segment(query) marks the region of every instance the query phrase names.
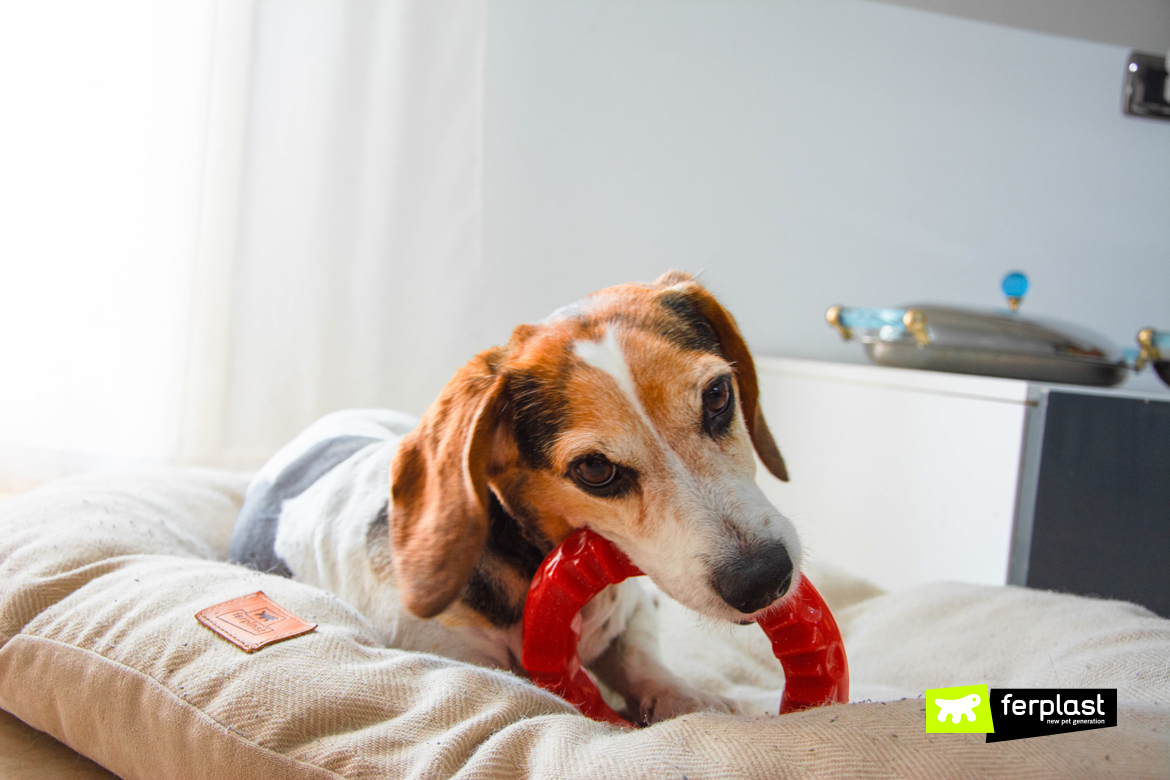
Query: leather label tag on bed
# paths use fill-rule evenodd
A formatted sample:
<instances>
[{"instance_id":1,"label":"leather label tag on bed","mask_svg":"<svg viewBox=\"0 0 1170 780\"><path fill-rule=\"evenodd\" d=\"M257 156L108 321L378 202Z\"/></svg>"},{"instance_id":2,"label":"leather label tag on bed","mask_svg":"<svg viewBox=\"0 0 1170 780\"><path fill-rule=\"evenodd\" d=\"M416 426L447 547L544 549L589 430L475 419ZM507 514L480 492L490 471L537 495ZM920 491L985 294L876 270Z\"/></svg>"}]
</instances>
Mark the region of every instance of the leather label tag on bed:
<instances>
[{"instance_id":1,"label":"leather label tag on bed","mask_svg":"<svg viewBox=\"0 0 1170 780\"><path fill-rule=\"evenodd\" d=\"M314 630L316 626L305 621L275 603L261 591L232 600L201 610L195 617L201 623L246 652L251 653L267 645L305 634Z\"/></svg>"}]
</instances>

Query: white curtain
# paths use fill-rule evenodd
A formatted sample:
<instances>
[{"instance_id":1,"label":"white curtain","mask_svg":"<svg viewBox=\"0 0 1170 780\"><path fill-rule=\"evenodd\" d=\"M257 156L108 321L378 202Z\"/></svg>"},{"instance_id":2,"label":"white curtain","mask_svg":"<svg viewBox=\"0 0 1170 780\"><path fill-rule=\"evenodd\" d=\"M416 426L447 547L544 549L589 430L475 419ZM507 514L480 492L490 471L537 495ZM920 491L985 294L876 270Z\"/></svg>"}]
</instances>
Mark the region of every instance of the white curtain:
<instances>
[{"instance_id":1,"label":"white curtain","mask_svg":"<svg viewBox=\"0 0 1170 780\"><path fill-rule=\"evenodd\" d=\"M11 39L0 87L24 89L30 106L63 106L70 111L53 124L26 110L10 128L18 141L0 152L9 180L0 182L0 206L24 221L20 231L0 230L0 300L9 304L0 346L0 492L28 486L13 474L44 476L134 461L256 466L313 419L338 407L385 406L420 413L456 369L480 348L481 182L485 0L185 0L164 16L156 2L119 0L117 19L75 0L53 0L35 13L5 5L0 41ZM26 163L36 142L61 159L60 175L46 185L44 168ZM152 116L177 140L148 148L133 135ZM166 199L123 183L136 164L159 182ZM91 82L126 99L123 107L85 91ZM125 244L166 248L126 259ZM115 224L97 217L105 213L141 215ZM96 43L69 61L90 30ZM108 127L118 158L96 132ZM38 65L41 48L57 71ZM128 83L118 68L143 77ZM11 177L27 167L26 185ZM79 233L90 224L105 232Z\"/></svg>"},{"instance_id":2,"label":"white curtain","mask_svg":"<svg viewBox=\"0 0 1170 780\"><path fill-rule=\"evenodd\" d=\"M188 290L196 231L215 6L210 0L105 0L38 0L34 2L0 2L0 492L22 490L54 476L95 467L159 461L175 453Z\"/></svg>"},{"instance_id":3,"label":"white curtain","mask_svg":"<svg viewBox=\"0 0 1170 780\"><path fill-rule=\"evenodd\" d=\"M233 270L218 292L231 299L205 308L211 318L230 316L230 325L195 321L196 328L219 329L218 349L203 349L187 376L222 376L223 386L191 390L185 410L183 453L188 458L244 465L257 464L318 416L341 407L383 406L421 413L451 374L480 347L482 86L486 6L482 0L394 0L339 2L268 0L257 5Z\"/></svg>"}]
</instances>

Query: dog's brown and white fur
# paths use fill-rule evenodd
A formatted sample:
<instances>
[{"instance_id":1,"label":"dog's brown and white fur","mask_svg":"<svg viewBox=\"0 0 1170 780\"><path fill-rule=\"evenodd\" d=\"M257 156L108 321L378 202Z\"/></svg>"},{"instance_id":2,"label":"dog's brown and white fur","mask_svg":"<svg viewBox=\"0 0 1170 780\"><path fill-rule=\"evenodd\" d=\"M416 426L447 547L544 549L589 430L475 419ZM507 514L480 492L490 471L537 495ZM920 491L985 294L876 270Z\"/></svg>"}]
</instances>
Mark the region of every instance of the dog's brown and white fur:
<instances>
[{"instance_id":1,"label":"dog's brown and white fur","mask_svg":"<svg viewBox=\"0 0 1170 780\"><path fill-rule=\"evenodd\" d=\"M506 345L484 351L458 372L416 426L405 414L373 411L342 412L321 420L277 455L254 480L232 542L232 559L329 589L361 611L393 646L430 652L521 673L520 622L528 586L542 558L574 529L588 526L618 545L662 590L683 604L716 620L745 622L790 591L800 570L800 543L792 524L767 501L755 482L755 452L773 475L787 480L786 468L760 411L754 364L730 314L689 275L672 271L650 285L628 284L602 290L534 325L520 325ZM671 674L657 659L653 604L636 579L609 588L584 609L580 659L625 699L632 717L649 722L702 708L735 711L734 703L698 692Z\"/></svg>"}]
</instances>

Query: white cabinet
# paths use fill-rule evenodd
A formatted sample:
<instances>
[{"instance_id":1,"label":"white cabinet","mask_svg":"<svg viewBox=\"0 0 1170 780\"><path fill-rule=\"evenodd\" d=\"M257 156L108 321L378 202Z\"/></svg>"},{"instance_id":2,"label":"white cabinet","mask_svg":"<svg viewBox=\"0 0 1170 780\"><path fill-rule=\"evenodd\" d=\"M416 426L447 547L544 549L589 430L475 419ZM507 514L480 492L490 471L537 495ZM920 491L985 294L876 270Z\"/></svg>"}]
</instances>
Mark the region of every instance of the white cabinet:
<instances>
[{"instance_id":1,"label":"white cabinet","mask_svg":"<svg viewBox=\"0 0 1170 780\"><path fill-rule=\"evenodd\" d=\"M1007 580L1029 388L1025 381L791 359L762 357L756 359L763 411L787 464L791 481L782 484L760 467L758 480L768 496L796 525L810 557L839 566L888 590L940 579L1003 585Z\"/></svg>"}]
</instances>

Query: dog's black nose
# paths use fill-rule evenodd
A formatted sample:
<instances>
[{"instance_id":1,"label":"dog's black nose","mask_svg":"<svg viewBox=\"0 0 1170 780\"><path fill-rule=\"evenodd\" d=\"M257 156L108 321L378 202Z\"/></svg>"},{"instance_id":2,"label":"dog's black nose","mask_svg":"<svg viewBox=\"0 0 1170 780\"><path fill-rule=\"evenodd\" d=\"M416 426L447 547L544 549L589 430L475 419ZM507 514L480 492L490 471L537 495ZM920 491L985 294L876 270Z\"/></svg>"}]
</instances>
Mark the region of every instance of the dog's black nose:
<instances>
[{"instance_id":1,"label":"dog's black nose","mask_svg":"<svg viewBox=\"0 0 1170 780\"><path fill-rule=\"evenodd\" d=\"M722 566L716 571L713 581L716 589L725 602L742 613L748 614L764 608L780 597L790 585L793 577L793 564L783 543L775 542L764 547L754 555L743 557Z\"/></svg>"}]
</instances>

